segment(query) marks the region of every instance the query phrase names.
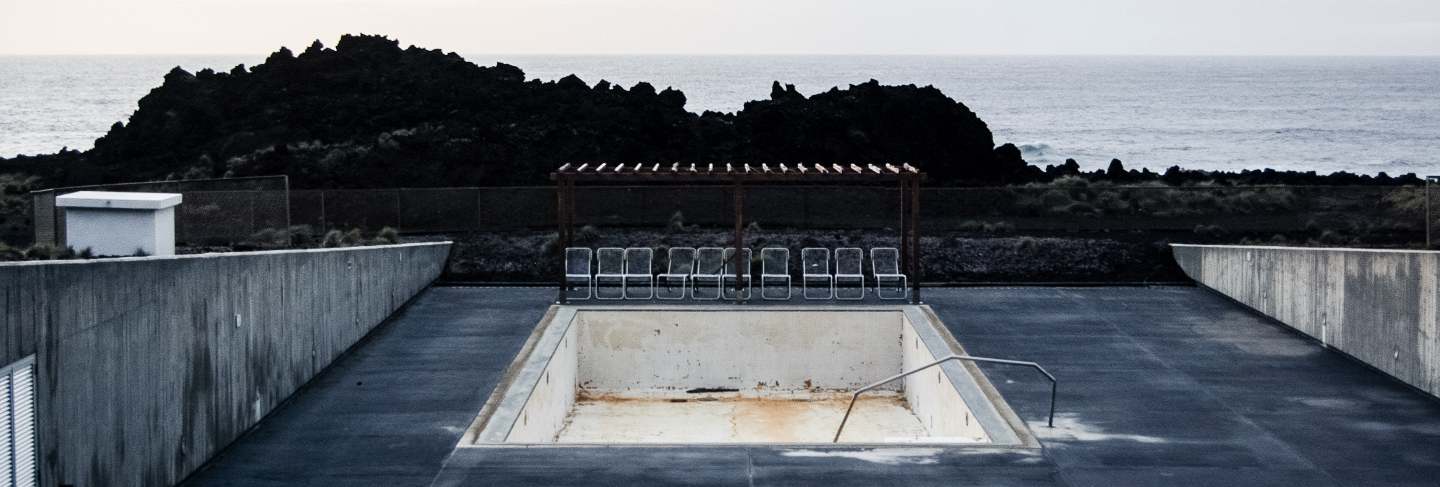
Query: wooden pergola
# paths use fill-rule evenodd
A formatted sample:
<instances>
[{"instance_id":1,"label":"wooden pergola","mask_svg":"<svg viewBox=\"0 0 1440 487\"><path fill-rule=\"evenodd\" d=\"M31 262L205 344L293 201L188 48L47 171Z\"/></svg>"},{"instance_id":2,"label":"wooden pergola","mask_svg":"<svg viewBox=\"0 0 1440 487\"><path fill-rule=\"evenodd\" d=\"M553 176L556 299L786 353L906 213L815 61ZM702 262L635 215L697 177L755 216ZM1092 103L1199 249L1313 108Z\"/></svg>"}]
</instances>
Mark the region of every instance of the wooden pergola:
<instances>
[{"instance_id":1,"label":"wooden pergola","mask_svg":"<svg viewBox=\"0 0 1440 487\"><path fill-rule=\"evenodd\" d=\"M900 191L900 265L909 278L912 302L920 304L920 274L919 223L920 185L926 174L909 164L757 164L660 164L566 163L550 174L557 187L557 222L559 229L558 251L563 263L565 250L573 242L575 214L575 189L580 184L600 186L642 183L727 184L733 187L734 213L734 259L740 259L743 253L737 250L745 248L744 201L745 185L787 183L802 183L825 186L896 185ZM563 267L560 272L558 303L566 303L566 282ZM740 301L741 266L736 262L736 302Z\"/></svg>"}]
</instances>

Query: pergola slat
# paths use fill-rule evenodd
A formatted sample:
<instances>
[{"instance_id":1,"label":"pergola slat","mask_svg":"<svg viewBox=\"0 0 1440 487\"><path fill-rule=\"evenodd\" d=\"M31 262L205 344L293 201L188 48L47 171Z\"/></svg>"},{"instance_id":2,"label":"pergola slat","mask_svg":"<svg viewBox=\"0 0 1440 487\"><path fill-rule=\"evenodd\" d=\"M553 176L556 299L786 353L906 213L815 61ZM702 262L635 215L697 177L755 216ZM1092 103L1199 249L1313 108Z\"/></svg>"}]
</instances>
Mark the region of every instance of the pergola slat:
<instances>
[{"instance_id":1,"label":"pergola slat","mask_svg":"<svg viewBox=\"0 0 1440 487\"><path fill-rule=\"evenodd\" d=\"M790 165L783 163L772 164L726 163L718 169L714 163L707 163L702 169L697 163L690 163L687 169L676 161L666 170L661 163L616 164L603 162L598 164L586 163L565 163L550 175L553 180L565 179L572 182L602 181L612 183L628 180L663 182L810 182L819 184L834 183L854 183L894 181L915 177L924 178L924 173L908 163L858 164L814 164L812 168L804 164L796 164L792 172Z\"/></svg>"}]
</instances>

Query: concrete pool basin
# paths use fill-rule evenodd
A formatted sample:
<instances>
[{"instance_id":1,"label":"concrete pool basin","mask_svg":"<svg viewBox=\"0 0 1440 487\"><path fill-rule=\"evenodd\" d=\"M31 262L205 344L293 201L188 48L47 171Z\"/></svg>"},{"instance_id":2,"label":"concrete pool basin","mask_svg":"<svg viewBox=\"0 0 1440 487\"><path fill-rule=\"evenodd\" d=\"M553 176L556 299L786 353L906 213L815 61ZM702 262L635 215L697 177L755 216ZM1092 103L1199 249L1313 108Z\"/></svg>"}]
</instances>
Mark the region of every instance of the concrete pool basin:
<instances>
[{"instance_id":1,"label":"concrete pool basin","mask_svg":"<svg viewBox=\"0 0 1440 487\"><path fill-rule=\"evenodd\" d=\"M927 306L642 306L552 306L529 338L459 444L463 447L562 445L767 444L829 445L855 389L964 350ZM947 362L861 395L838 443L848 445L1036 446L1032 436L976 366L970 363Z\"/></svg>"}]
</instances>

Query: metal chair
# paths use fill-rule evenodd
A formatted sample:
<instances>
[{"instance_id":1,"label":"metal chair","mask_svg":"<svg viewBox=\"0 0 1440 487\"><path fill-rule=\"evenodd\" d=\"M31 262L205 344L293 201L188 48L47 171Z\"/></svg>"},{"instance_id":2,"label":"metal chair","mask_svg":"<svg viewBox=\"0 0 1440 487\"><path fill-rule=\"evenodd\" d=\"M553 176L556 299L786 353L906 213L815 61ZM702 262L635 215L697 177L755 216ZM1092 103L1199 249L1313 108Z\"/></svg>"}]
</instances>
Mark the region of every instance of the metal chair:
<instances>
[{"instance_id":1,"label":"metal chair","mask_svg":"<svg viewBox=\"0 0 1440 487\"><path fill-rule=\"evenodd\" d=\"M625 248L625 261L622 293L625 299L653 299L655 290L652 265L653 261L653 249L648 247L634 248ZM632 284L637 281L644 284L646 294L633 297L630 291Z\"/></svg>"},{"instance_id":2,"label":"metal chair","mask_svg":"<svg viewBox=\"0 0 1440 487\"><path fill-rule=\"evenodd\" d=\"M565 266L566 298L587 300L592 297L593 279L591 273L592 257L593 253L591 249L580 247L568 247L565 252ZM585 291L583 297L572 296L571 291L578 281Z\"/></svg>"},{"instance_id":3,"label":"metal chair","mask_svg":"<svg viewBox=\"0 0 1440 487\"><path fill-rule=\"evenodd\" d=\"M876 296L881 299L905 299L908 295L907 276L899 271L899 254L896 248L881 247L871 249L872 272L876 283ZM897 282L899 290L898 294L885 294L885 282Z\"/></svg>"},{"instance_id":4,"label":"metal chair","mask_svg":"<svg viewBox=\"0 0 1440 487\"><path fill-rule=\"evenodd\" d=\"M675 247L668 250L667 272L657 276L655 296L660 299L683 299L686 295L687 282L691 281L691 274L695 271L696 249L691 247ZM677 279L680 284L680 291L678 295L673 297L667 297L661 290L673 290L673 284Z\"/></svg>"},{"instance_id":5,"label":"metal chair","mask_svg":"<svg viewBox=\"0 0 1440 487\"><path fill-rule=\"evenodd\" d=\"M863 270L863 250L859 248L839 248L835 250L836 267L834 278L836 299L857 300L864 299L865 290ZM859 294L855 296L843 296L840 291L845 288L846 282L856 284L855 288L859 290Z\"/></svg>"},{"instance_id":6,"label":"metal chair","mask_svg":"<svg viewBox=\"0 0 1440 487\"><path fill-rule=\"evenodd\" d=\"M695 299L710 300L717 300L722 296L721 288L723 284L723 274L725 266L725 249L714 247L706 247L697 249L695 267L692 276L691 297ZM702 283L714 281L715 296L703 296L699 293L702 288L710 289L710 286L702 286Z\"/></svg>"},{"instance_id":7,"label":"metal chair","mask_svg":"<svg viewBox=\"0 0 1440 487\"><path fill-rule=\"evenodd\" d=\"M722 277L721 295L729 299L749 300L751 296L751 267L752 251L748 248L742 248L738 259L734 258L736 254L736 248L724 248L724 271ZM738 296L735 292L736 282L736 265L739 265L740 290Z\"/></svg>"},{"instance_id":8,"label":"metal chair","mask_svg":"<svg viewBox=\"0 0 1440 487\"><path fill-rule=\"evenodd\" d=\"M597 266L597 272L594 277L594 294L596 299L607 300L620 300L625 298L624 286L625 282L625 249L621 248L608 247L596 250ZM619 295L608 297L601 292L608 282L612 282L619 287L620 291Z\"/></svg>"},{"instance_id":9,"label":"metal chair","mask_svg":"<svg viewBox=\"0 0 1440 487\"><path fill-rule=\"evenodd\" d=\"M830 272L830 251L826 248L803 248L802 253L802 296L806 299L833 299L835 295L835 278ZM823 282L826 293L822 296L810 293L809 288L811 282Z\"/></svg>"},{"instance_id":10,"label":"metal chair","mask_svg":"<svg viewBox=\"0 0 1440 487\"><path fill-rule=\"evenodd\" d=\"M761 298L768 300L789 300L791 296L791 276L789 272L789 248L762 248L761 253L762 274L761 279ZM767 292L770 288L768 282L783 282L784 296Z\"/></svg>"}]
</instances>

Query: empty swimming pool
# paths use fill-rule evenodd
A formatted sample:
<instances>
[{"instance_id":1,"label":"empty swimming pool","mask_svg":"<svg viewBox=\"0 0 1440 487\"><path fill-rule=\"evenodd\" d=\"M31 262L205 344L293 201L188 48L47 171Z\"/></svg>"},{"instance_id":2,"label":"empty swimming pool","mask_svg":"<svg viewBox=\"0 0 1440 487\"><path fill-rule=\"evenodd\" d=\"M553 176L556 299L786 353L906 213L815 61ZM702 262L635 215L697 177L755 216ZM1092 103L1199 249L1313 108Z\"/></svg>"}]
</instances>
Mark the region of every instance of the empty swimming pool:
<instances>
[{"instance_id":1,"label":"empty swimming pool","mask_svg":"<svg viewBox=\"0 0 1440 487\"><path fill-rule=\"evenodd\" d=\"M854 390L963 350L928 307L924 306L553 306L536 328L462 440L461 446L698 444L831 444ZM1034 446L1027 430L973 363L949 362L887 384L860 397L838 443L852 445L925 444Z\"/></svg>"}]
</instances>

